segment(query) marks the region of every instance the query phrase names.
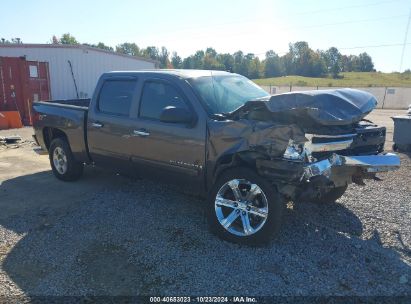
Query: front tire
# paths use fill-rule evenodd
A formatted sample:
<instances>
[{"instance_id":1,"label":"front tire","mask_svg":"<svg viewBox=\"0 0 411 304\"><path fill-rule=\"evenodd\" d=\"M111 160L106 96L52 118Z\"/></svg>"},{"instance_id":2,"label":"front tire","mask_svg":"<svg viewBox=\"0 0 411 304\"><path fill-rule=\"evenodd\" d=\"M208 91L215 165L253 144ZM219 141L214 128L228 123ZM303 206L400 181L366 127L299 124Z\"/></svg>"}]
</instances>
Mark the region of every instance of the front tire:
<instances>
[{"instance_id":1,"label":"front tire","mask_svg":"<svg viewBox=\"0 0 411 304\"><path fill-rule=\"evenodd\" d=\"M208 197L207 210L210 230L219 237L225 240L232 242L251 245L257 245L267 242L276 235L280 228L284 204L282 199L274 185L273 185L250 169L241 167L236 167L223 172L214 185Z\"/></svg>"},{"instance_id":2,"label":"front tire","mask_svg":"<svg viewBox=\"0 0 411 304\"><path fill-rule=\"evenodd\" d=\"M83 172L83 163L76 161L74 158L69 145L67 141L63 138L56 138L51 142L49 150L49 154L50 164L54 175L59 179L65 181L73 181L78 180L81 176Z\"/></svg>"}]
</instances>

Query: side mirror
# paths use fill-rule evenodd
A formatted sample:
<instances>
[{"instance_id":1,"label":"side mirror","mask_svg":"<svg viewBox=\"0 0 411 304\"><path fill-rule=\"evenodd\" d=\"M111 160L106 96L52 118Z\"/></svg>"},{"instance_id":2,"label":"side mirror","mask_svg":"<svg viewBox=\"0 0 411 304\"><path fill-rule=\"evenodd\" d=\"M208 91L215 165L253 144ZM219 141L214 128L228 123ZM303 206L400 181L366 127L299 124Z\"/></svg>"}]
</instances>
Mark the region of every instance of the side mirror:
<instances>
[{"instance_id":1,"label":"side mirror","mask_svg":"<svg viewBox=\"0 0 411 304\"><path fill-rule=\"evenodd\" d=\"M187 110L183 108L179 108L172 106L168 106L163 109L163 110L160 116L160 120L161 122L172 123L187 123L187 124L192 122L193 118L192 114Z\"/></svg>"}]
</instances>

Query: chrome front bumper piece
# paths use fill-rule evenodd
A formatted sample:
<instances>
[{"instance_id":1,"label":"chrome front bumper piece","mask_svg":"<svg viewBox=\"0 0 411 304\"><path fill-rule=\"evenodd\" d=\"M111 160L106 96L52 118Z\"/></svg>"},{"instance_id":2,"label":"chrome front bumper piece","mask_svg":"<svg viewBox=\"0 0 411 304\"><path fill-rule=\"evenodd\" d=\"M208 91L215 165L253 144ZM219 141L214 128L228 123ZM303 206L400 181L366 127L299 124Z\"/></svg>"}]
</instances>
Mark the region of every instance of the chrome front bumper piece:
<instances>
[{"instance_id":1,"label":"chrome front bumper piece","mask_svg":"<svg viewBox=\"0 0 411 304\"><path fill-rule=\"evenodd\" d=\"M392 171L400 168L400 158L395 153L385 153L387 154L360 156L342 156L334 153L330 158L317 162L311 163L304 167L304 172L303 179L309 180L311 177L323 175L327 177L331 177L333 167L334 168L356 168L360 169L365 173L372 173Z\"/></svg>"}]
</instances>

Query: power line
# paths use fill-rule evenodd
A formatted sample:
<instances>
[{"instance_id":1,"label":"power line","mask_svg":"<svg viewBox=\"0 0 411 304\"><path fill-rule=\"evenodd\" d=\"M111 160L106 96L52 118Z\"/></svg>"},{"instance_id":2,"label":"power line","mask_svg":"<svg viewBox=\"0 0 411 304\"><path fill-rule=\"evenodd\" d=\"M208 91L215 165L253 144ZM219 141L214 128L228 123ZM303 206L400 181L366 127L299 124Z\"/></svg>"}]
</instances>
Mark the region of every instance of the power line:
<instances>
[{"instance_id":1,"label":"power line","mask_svg":"<svg viewBox=\"0 0 411 304\"><path fill-rule=\"evenodd\" d=\"M283 30L281 31L292 29L296 29L301 28L306 29L313 28L330 26L337 25L353 24L357 23L372 22L391 19L397 19L401 17L408 16L407 14L403 14L401 15L397 15L379 18L366 19L358 20L345 21L341 22L322 24L312 25L296 27L292 27L278 28L278 30ZM219 36L231 36L229 37L238 36L244 36L244 33L240 32L227 32L223 33L216 34ZM201 35L196 35L195 39L204 38L208 36L209 35L203 34L204 35L199 34ZM263 53L256 53L259 54L265 54Z\"/></svg>"},{"instance_id":2,"label":"power line","mask_svg":"<svg viewBox=\"0 0 411 304\"><path fill-rule=\"evenodd\" d=\"M371 22L376 21L392 19L396 19L401 17L408 16L407 14L401 14L403 15L398 15L386 17L378 18L366 19L356 20L346 21L331 23L321 24L305 26L295 27L283 28L283 30L293 29L304 28L304 29L309 28L323 27L327 26L340 25L350 24L357 23Z\"/></svg>"},{"instance_id":3,"label":"power line","mask_svg":"<svg viewBox=\"0 0 411 304\"><path fill-rule=\"evenodd\" d=\"M371 48L388 47L397 46L401 46L405 44L403 43L398 43L394 44L389 44L371 45L364 46L346 47L338 47L338 49L347 49L345 50L352 49ZM411 44L411 43L404 43L407 45Z\"/></svg>"},{"instance_id":4,"label":"power line","mask_svg":"<svg viewBox=\"0 0 411 304\"><path fill-rule=\"evenodd\" d=\"M297 15L302 15L315 13L320 12L334 11L347 9L373 6L377 6L383 4L401 1L399 0L390 0L388 1L382 1L375 3L371 3L358 5L354 5L335 8L325 9L321 9L312 11L308 11L297 13L299 12L293 14ZM213 23L214 26L221 27L219 26L235 25L247 23L253 23L260 20L260 18L255 18L251 19L241 19L235 20L228 22L217 23ZM194 27L189 28L191 29L198 29L209 28L209 25L205 25L204 26ZM399 17L406 16L406 13L405 15L395 16L386 18L387 19L395 17ZM384 18L380 18L376 19L369 19L372 20L381 20L386 19ZM174 31L170 33L179 32L179 30L178 30ZM340 23L343 24L345 23ZM332 25L334 24L329 24Z\"/></svg>"},{"instance_id":5,"label":"power line","mask_svg":"<svg viewBox=\"0 0 411 304\"><path fill-rule=\"evenodd\" d=\"M354 23L370 22L398 18L407 16L407 14L378 18L349 21L324 24L294 27L281 28L281 30L295 29L304 28L312 28L328 26L349 24ZM388 3L397 2L401 0L390 0L388 1L383 1L375 3L362 4L328 9L323 9L312 11L308 11L299 13L295 13L295 15L302 15L320 12L333 11L354 8L364 7L375 6ZM219 27L249 23L253 23L261 19L250 19L246 20L242 19L242 20L228 22L218 23L213 23L213 27ZM170 34L175 34L187 31L199 30L209 28L209 25L203 25L205 26L191 27L189 29L183 28L178 30L174 30L166 33ZM241 33L233 35L241 35Z\"/></svg>"},{"instance_id":6,"label":"power line","mask_svg":"<svg viewBox=\"0 0 411 304\"><path fill-rule=\"evenodd\" d=\"M308 26L304 27L304 28L325 27L323 26L338 25L343 24L358 23L383 20L390 19L392 19L407 16L406 14L401 14L403 15L399 15L381 18L380 18L357 20L343 22L324 24ZM403 51L404 53L405 45L411 44L406 42L406 38L405 37L404 43L387 44L371 45L364 46L344 47L338 47L338 49L343 50L355 49L368 48L392 47L395 46L404 46ZM411 10L409 16L410 16L408 21L406 37L407 37L409 24L411 19ZM259 53L255 53L255 55L265 55L266 52L261 52ZM278 55L285 54L288 52L280 52L275 54L277 54ZM290 28L285 28L288 29Z\"/></svg>"},{"instance_id":7,"label":"power line","mask_svg":"<svg viewBox=\"0 0 411 304\"><path fill-rule=\"evenodd\" d=\"M409 16L405 33L404 41L402 51L400 63L400 67L399 71L401 72L402 71L403 59L405 51L405 48L407 44L408 31L409 29L411 18L411 10L410 8L410 12Z\"/></svg>"},{"instance_id":8,"label":"power line","mask_svg":"<svg viewBox=\"0 0 411 304\"><path fill-rule=\"evenodd\" d=\"M375 6L388 3L397 2L399 1L397 0L391 0L389 1L383 1L375 3L362 4L358 5L345 6L336 8L322 9L297 13L295 14L298 15L313 14L318 13L332 11L349 9L353 8L357 8L366 7Z\"/></svg>"}]
</instances>

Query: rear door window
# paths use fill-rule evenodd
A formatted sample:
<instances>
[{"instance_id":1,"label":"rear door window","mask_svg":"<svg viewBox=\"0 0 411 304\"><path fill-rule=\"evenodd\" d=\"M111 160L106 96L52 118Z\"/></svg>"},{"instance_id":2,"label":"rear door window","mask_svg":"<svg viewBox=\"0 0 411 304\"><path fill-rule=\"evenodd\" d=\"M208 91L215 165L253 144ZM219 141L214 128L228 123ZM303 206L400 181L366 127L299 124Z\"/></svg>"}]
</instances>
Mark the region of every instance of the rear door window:
<instances>
[{"instance_id":1,"label":"rear door window","mask_svg":"<svg viewBox=\"0 0 411 304\"><path fill-rule=\"evenodd\" d=\"M98 104L98 108L100 112L117 115L128 116L130 109L132 100L136 86L137 80L108 80L104 82L101 90Z\"/></svg>"},{"instance_id":2,"label":"rear door window","mask_svg":"<svg viewBox=\"0 0 411 304\"><path fill-rule=\"evenodd\" d=\"M160 81L149 81L144 84L143 92L141 99L139 116L145 118L156 120L160 120L160 116L164 108L168 106L173 106L179 108L184 108L189 111L190 111L186 103L184 98L173 85Z\"/></svg>"}]
</instances>

